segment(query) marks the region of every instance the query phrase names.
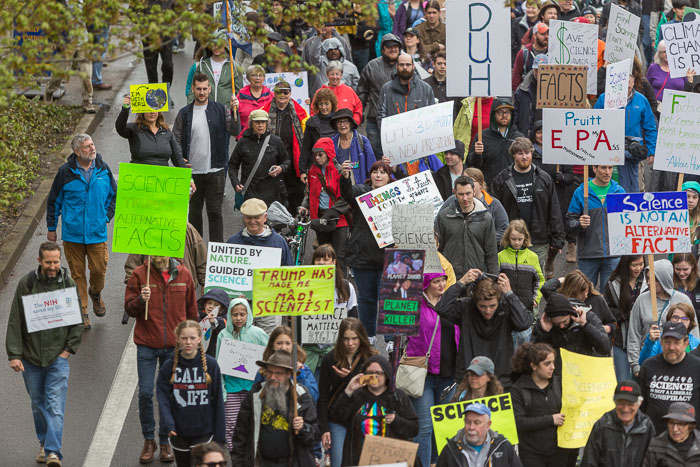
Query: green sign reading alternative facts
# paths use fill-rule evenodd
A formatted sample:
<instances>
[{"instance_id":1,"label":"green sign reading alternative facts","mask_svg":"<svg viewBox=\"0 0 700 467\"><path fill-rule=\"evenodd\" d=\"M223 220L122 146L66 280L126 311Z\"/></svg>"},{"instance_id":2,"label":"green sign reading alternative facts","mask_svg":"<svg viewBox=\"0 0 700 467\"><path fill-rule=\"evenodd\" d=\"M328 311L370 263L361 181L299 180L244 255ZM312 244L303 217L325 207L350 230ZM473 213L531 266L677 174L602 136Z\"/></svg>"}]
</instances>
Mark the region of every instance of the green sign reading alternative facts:
<instances>
[{"instance_id":1,"label":"green sign reading alternative facts","mask_svg":"<svg viewBox=\"0 0 700 467\"><path fill-rule=\"evenodd\" d=\"M183 257L184 253L191 174L191 169L127 163L120 163L116 201L114 232L112 250L114 252L177 257Z\"/></svg>"}]
</instances>

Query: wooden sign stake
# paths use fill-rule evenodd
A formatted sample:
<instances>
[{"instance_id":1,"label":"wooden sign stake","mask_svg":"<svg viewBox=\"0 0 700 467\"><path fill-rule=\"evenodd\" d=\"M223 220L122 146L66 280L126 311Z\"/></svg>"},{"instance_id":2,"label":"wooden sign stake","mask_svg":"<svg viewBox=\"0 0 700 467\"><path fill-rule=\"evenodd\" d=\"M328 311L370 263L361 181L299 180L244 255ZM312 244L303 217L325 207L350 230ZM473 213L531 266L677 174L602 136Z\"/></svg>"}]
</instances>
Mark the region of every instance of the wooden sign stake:
<instances>
[{"instance_id":1,"label":"wooden sign stake","mask_svg":"<svg viewBox=\"0 0 700 467\"><path fill-rule=\"evenodd\" d=\"M656 295L656 284L654 266L654 255L650 253L647 257L649 265L649 276L648 280L650 289L651 296L652 314L652 319L655 325L658 321L658 313Z\"/></svg>"}]
</instances>

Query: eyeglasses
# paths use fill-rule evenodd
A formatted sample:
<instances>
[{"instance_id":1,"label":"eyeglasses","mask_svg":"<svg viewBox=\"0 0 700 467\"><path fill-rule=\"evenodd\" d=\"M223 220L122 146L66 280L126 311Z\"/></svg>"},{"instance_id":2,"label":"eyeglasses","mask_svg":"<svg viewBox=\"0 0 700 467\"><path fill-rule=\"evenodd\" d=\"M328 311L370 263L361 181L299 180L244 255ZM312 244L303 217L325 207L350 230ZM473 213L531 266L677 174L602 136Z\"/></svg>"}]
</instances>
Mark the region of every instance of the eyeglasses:
<instances>
[{"instance_id":1,"label":"eyeglasses","mask_svg":"<svg viewBox=\"0 0 700 467\"><path fill-rule=\"evenodd\" d=\"M370 375L383 376L385 373L382 371L366 371L362 374L366 375Z\"/></svg>"},{"instance_id":2,"label":"eyeglasses","mask_svg":"<svg viewBox=\"0 0 700 467\"><path fill-rule=\"evenodd\" d=\"M198 464L198 467L225 467L226 464L225 461L221 461L219 462L205 462Z\"/></svg>"},{"instance_id":3,"label":"eyeglasses","mask_svg":"<svg viewBox=\"0 0 700 467\"><path fill-rule=\"evenodd\" d=\"M505 116L510 114L510 110L497 110L495 113L495 115L500 116Z\"/></svg>"},{"instance_id":4,"label":"eyeglasses","mask_svg":"<svg viewBox=\"0 0 700 467\"><path fill-rule=\"evenodd\" d=\"M288 95L292 92L288 89L278 89L273 92L276 94Z\"/></svg>"},{"instance_id":5,"label":"eyeglasses","mask_svg":"<svg viewBox=\"0 0 700 467\"><path fill-rule=\"evenodd\" d=\"M688 320L691 319L686 316L678 317L680 316L674 316L670 318L672 322L681 322L690 321Z\"/></svg>"}]
</instances>

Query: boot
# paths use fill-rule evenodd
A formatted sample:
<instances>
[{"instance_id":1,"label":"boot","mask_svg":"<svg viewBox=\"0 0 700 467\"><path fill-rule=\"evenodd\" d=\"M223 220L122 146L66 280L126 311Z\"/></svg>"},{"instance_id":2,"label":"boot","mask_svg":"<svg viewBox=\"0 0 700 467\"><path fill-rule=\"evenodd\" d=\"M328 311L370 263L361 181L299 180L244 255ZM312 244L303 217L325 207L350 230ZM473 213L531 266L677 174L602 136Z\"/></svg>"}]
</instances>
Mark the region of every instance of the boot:
<instances>
[{"instance_id":1,"label":"boot","mask_svg":"<svg viewBox=\"0 0 700 467\"><path fill-rule=\"evenodd\" d=\"M576 263L577 259L576 252L576 244L572 242L571 242L567 244L566 262L569 263Z\"/></svg>"},{"instance_id":2,"label":"boot","mask_svg":"<svg viewBox=\"0 0 700 467\"><path fill-rule=\"evenodd\" d=\"M546 281L554 277L554 263L556 258L558 254L558 250L556 249L550 248L548 251L547 257L545 265L545 275Z\"/></svg>"},{"instance_id":3,"label":"boot","mask_svg":"<svg viewBox=\"0 0 700 467\"><path fill-rule=\"evenodd\" d=\"M154 455L156 450L156 444L155 440L144 440L144 444L139 460L140 464L145 464L152 463L154 459Z\"/></svg>"},{"instance_id":4,"label":"boot","mask_svg":"<svg viewBox=\"0 0 700 467\"><path fill-rule=\"evenodd\" d=\"M169 444L161 444L160 447L160 461L162 462L169 463L174 461L175 460L174 455Z\"/></svg>"},{"instance_id":5,"label":"boot","mask_svg":"<svg viewBox=\"0 0 700 467\"><path fill-rule=\"evenodd\" d=\"M82 316L84 327L86 330L91 329L91 322L88 314L83 314Z\"/></svg>"}]
</instances>

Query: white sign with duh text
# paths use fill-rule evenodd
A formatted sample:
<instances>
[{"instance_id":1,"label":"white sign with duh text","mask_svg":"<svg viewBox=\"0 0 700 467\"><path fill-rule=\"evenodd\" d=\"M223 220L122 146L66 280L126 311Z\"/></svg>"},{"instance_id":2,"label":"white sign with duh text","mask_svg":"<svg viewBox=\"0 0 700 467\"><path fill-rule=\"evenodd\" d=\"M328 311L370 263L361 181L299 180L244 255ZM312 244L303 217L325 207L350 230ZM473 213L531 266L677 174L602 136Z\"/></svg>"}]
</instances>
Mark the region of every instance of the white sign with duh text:
<instances>
[{"instance_id":1,"label":"white sign with duh text","mask_svg":"<svg viewBox=\"0 0 700 467\"><path fill-rule=\"evenodd\" d=\"M78 324L82 324L82 314L80 302L78 298L77 290L75 286L46 292L22 296L22 300L27 331L29 333Z\"/></svg>"},{"instance_id":2,"label":"white sign with duh text","mask_svg":"<svg viewBox=\"0 0 700 467\"><path fill-rule=\"evenodd\" d=\"M504 34L508 36L510 29L510 8L506 8L501 0L482 0L478 2L466 2L462 0L447 0L445 6L448 13L446 18L447 96L469 96L480 97L512 95L511 82L511 49L503 44Z\"/></svg>"},{"instance_id":3,"label":"white sign with duh text","mask_svg":"<svg viewBox=\"0 0 700 467\"><path fill-rule=\"evenodd\" d=\"M417 159L456 147L455 146L453 131L453 103L449 101L383 118L381 122L381 142L384 155L390 159L392 166Z\"/></svg>"},{"instance_id":4,"label":"white sign with duh text","mask_svg":"<svg viewBox=\"0 0 700 467\"><path fill-rule=\"evenodd\" d=\"M379 247L383 248L394 243L392 231L392 214L393 206L399 204L428 204L433 206L433 219L444 202L438 190L430 171L424 171L417 174L410 176L376 189L357 197L356 200L362 212Z\"/></svg>"},{"instance_id":5,"label":"white sign with duh text","mask_svg":"<svg viewBox=\"0 0 700 467\"><path fill-rule=\"evenodd\" d=\"M595 165L624 165L625 109L568 109L544 108L543 113L543 162L550 164Z\"/></svg>"},{"instance_id":6,"label":"white sign with duh text","mask_svg":"<svg viewBox=\"0 0 700 467\"><path fill-rule=\"evenodd\" d=\"M597 94L597 74L598 26L593 24L577 23L567 21L551 20L549 26L548 54L549 64L562 64L583 65L587 66L587 94Z\"/></svg>"},{"instance_id":7,"label":"white sign with duh text","mask_svg":"<svg viewBox=\"0 0 700 467\"><path fill-rule=\"evenodd\" d=\"M700 72L700 21L688 22L665 24L661 26L661 33L665 43L669 69L671 78L678 78L685 77L688 70L692 68L697 72Z\"/></svg>"},{"instance_id":8,"label":"white sign with duh text","mask_svg":"<svg viewBox=\"0 0 700 467\"><path fill-rule=\"evenodd\" d=\"M654 169L672 172L690 174L700 174L700 95L667 89L664 92L655 154Z\"/></svg>"},{"instance_id":9,"label":"white sign with duh text","mask_svg":"<svg viewBox=\"0 0 700 467\"><path fill-rule=\"evenodd\" d=\"M256 361L261 360L265 349L265 346L227 338L222 338L220 346L218 350L217 361L219 365L221 373L247 380L254 380L259 367L257 366Z\"/></svg>"}]
</instances>

